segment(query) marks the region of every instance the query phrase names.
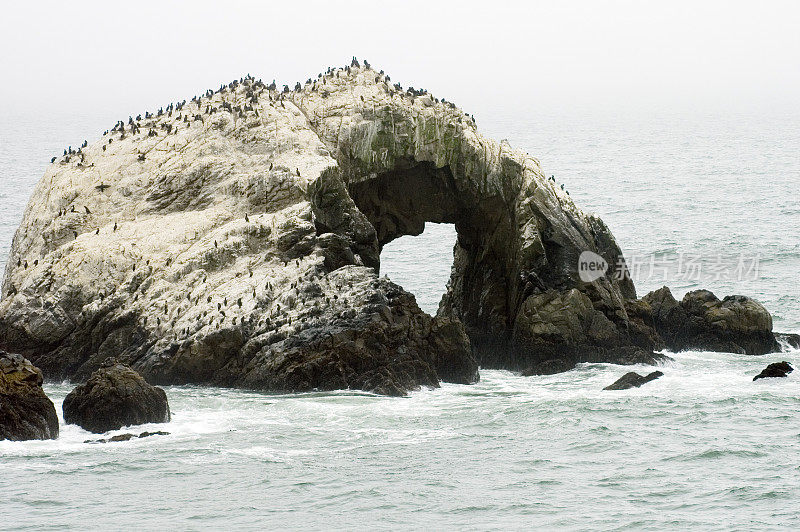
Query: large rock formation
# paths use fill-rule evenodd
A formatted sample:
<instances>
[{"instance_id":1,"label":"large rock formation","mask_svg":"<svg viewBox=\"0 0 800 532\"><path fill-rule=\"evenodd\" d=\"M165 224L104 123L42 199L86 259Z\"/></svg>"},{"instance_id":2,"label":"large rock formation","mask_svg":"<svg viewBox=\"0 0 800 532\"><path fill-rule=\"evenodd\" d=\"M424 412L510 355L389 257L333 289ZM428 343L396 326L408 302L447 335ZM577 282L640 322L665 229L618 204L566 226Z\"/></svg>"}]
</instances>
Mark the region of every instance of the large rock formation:
<instances>
[{"instance_id":1,"label":"large rock formation","mask_svg":"<svg viewBox=\"0 0 800 532\"><path fill-rule=\"evenodd\" d=\"M721 300L708 290L689 291L679 303L666 286L642 297L642 301L650 306L655 328L670 349L674 351L693 349L757 355L761 355L779 350L779 345L772 330L772 318L768 311L757 301L745 296L728 296Z\"/></svg>"},{"instance_id":2,"label":"large rock formation","mask_svg":"<svg viewBox=\"0 0 800 532\"><path fill-rule=\"evenodd\" d=\"M485 367L526 368L553 359L575 362L645 360L661 342L633 300L636 296L617 243L602 220L581 211L568 195L543 175L536 158L480 136L473 121L454 105L417 89L403 90L381 72L355 64L344 69L332 69L290 92L246 78L179 105L118 124L98 141L55 160L38 185L13 243L0 301L0 343L28 355L52 378L85 378L108 356L117 356L154 383L205 383L275 390L357 388L395 394L440 381L473 382L478 378L473 352ZM422 233L426 221L454 223L458 234L451 279L436 318L425 315L406 292L379 276L381 247L397 237ZM597 254L614 267L593 282L583 282L577 272L579 255L586 250Z\"/></svg>"},{"instance_id":3,"label":"large rock formation","mask_svg":"<svg viewBox=\"0 0 800 532\"><path fill-rule=\"evenodd\" d=\"M165 390L150 385L137 373L129 367L112 358L103 362L102 367L93 373L88 380L71 391L64 399L62 407L65 423L76 424L91 432L100 433L118 429L124 426L136 425L148 423L164 423L170 421L170 412Z\"/></svg>"},{"instance_id":4,"label":"large rock formation","mask_svg":"<svg viewBox=\"0 0 800 532\"><path fill-rule=\"evenodd\" d=\"M41 371L22 356L0 351L0 440L56 439L59 433L59 422L54 405L45 394L42 388L43 377Z\"/></svg>"}]
</instances>

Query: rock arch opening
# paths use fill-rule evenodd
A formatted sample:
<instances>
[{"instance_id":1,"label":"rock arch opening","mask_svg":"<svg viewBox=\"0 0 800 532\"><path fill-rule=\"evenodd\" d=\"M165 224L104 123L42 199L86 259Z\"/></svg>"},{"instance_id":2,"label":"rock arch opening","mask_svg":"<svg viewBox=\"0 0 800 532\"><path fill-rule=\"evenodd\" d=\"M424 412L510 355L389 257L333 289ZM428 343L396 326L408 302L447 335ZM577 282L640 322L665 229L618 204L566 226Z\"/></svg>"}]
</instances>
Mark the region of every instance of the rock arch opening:
<instances>
[{"instance_id":1,"label":"rock arch opening","mask_svg":"<svg viewBox=\"0 0 800 532\"><path fill-rule=\"evenodd\" d=\"M347 193L374 230L379 256L384 247L400 237L421 235L427 223L452 224L456 234L454 246L450 242L452 268L446 291L436 309L439 314L455 316L463 321L474 340L488 331L491 336L506 335L516 306L515 293L516 286L507 243L513 239L514 215L502 198L465 188L463 180L456 180L449 165L438 167L430 161L397 160L392 169L363 178L350 175L345 178ZM379 258L377 269L382 272Z\"/></svg>"},{"instance_id":2,"label":"rock arch opening","mask_svg":"<svg viewBox=\"0 0 800 532\"><path fill-rule=\"evenodd\" d=\"M442 298L445 293L447 283L450 278L453 260L453 250L456 239L456 232L453 224L435 223L425 223L424 232L417 236L402 236L385 245L381 253L381 272L415 296L419 307L428 314L436 315Z\"/></svg>"}]
</instances>

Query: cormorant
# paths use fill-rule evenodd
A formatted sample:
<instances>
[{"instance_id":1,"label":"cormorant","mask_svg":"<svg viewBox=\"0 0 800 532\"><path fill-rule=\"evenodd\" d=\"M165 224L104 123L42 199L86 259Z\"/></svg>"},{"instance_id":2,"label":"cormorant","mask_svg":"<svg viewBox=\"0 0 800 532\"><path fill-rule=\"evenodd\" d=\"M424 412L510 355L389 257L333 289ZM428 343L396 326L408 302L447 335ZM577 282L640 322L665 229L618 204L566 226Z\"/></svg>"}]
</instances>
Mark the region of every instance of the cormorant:
<instances>
[{"instance_id":1,"label":"cormorant","mask_svg":"<svg viewBox=\"0 0 800 532\"><path fill-rule=\"evenodd\" d=\"M86 212L86 214L91 214L91 212L87 206L84 206L84 208Z\"/></svg>"}]
</instances>

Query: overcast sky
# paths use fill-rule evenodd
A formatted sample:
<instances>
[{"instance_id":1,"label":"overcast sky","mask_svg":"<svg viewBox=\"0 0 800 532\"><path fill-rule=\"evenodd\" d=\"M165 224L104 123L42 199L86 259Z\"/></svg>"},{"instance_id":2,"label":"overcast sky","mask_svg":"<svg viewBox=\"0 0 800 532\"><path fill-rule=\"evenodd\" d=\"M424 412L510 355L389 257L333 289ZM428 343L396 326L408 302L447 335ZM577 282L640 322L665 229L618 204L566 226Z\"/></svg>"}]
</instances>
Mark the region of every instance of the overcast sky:
<instances>
[{"instance_id":1,"label":"overcast sky","mask_svg":"<svg viewBox=\"0 0 800 532\"><path fill-rule=\"evenodd\" d=\"M403 84L426 88L476 114L527 107L569 106L680 105L796 107L800 88L800 2L788 1L679 1L503 2L499 1L438 3L433 1L351 2L196 0L187 3L134 1L58 2L27 1L4 4L0 18L0 112L21 111L36 101L44 107L77 110L90 106L132 114L193 95L249 73L269 81L293 85L333 65L343 65L353 55L365 58Z\"/></svg>"}]
</instances>

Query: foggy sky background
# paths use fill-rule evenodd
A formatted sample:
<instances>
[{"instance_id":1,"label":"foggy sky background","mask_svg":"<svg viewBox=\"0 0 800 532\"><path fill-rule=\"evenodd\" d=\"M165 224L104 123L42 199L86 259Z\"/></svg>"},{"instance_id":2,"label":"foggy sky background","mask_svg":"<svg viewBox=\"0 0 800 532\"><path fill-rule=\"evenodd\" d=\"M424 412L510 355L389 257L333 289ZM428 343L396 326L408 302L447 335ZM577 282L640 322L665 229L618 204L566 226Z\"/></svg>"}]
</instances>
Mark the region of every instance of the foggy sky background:
<instances>
[{"instance_id":1,"label":"foggy sky background","mask_svg":"<svg viewBox=\"0 0 800 532\"><path fill-rule=\"evenodd\" d=\"M369 60L376 69L384 69L395 82L424 88L457 104L477 117L488 114L552 108L623 109L631 107L797 111L800 91L800 3L791 1L743 2L653 2L625 1L601 2L448 3L420 2L285 2L198 1L179 3L137 1L121 4L107 0L100 2L31 2L4 6L0 21L0 113L25 113L33 104L49 112L112 112L113 121L192 96L246 74L291 86L333 65L345 65L353 54Z\"/></svg>"}]
</instances>

